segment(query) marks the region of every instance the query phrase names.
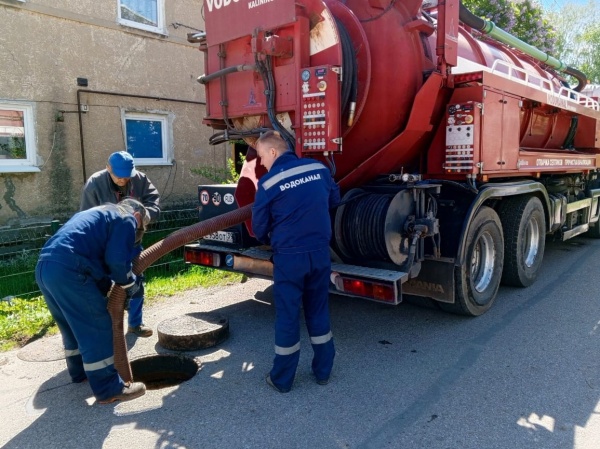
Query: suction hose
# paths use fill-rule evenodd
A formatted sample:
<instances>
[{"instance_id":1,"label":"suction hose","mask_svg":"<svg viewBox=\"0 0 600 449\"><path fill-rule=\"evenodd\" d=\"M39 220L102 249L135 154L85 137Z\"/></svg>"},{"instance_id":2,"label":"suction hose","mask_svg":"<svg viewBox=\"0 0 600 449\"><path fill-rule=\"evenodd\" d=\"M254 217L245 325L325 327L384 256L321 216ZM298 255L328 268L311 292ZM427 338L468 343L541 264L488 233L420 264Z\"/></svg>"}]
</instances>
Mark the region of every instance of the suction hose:
<instances>
[{"instance_id":1,"label":"suction hose","mask_svg":"<svg viewBox=\"0 0 600 449\"><path fill-rule=\"evenodd\" d=\"M242 223L251 218L251 210L253 202L236 210L178 230L143 251L133 263L133 271L137 276L162 256L186 244L212 233ZM125 292L120 286L115 285L111 291L108 302L108 310L112 320L114 360L115 367L122 379L126 382L134 381L127 353L127 348L124 333L124 305L126 297Z\"/></svg>"}]
</instances>

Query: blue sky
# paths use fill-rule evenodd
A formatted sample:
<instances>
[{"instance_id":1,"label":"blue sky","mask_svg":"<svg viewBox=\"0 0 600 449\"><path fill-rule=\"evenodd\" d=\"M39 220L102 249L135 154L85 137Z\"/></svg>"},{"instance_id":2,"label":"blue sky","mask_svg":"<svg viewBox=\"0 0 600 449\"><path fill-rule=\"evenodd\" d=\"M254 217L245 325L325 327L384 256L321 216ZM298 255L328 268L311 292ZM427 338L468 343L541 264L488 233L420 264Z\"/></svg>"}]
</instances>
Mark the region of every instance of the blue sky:
<instances>
[{"instance_id":1,"label":"blue sky","mask_svg":"<svg viewBox=\"0 0 600 449\"><path fill-rule=\"evenodd\" d=\"M588 2L588 0L538 0L541 5L546 9L557 9L563 6L564 4L569 3L584 4Z\"/></svg>"}]
</instances>

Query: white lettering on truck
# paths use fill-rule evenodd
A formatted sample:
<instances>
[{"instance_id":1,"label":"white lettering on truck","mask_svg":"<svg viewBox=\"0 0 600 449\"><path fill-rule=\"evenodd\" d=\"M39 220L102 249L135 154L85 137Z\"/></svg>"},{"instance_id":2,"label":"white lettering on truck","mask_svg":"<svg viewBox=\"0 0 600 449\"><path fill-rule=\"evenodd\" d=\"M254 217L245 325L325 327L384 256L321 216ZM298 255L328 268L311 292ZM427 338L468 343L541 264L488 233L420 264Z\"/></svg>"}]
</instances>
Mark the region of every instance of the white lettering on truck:
<instances>
[{"instance_id":1,"label":"white lettering on truck","mask_svg":"<svg viewBox=\"0 0 600 449\"><path fill-rule=\"evenodd\" d=\"M233 2L236 3L240 1L241 0L206 0L207 7L209 12L213 12L213 8L218 9L222 8L227 6Z\"/></svg>"},{"instance_id":2,"label":"white lettering on truck","mask_svg":"<svg viewBox=\"0 0 600 449\"><path fill-rule=\"evenodd\" d=\"M253 0L248 3L248 8L251 9L262 5L271 2L275 0Z\"/></svg>"}]
</instances>

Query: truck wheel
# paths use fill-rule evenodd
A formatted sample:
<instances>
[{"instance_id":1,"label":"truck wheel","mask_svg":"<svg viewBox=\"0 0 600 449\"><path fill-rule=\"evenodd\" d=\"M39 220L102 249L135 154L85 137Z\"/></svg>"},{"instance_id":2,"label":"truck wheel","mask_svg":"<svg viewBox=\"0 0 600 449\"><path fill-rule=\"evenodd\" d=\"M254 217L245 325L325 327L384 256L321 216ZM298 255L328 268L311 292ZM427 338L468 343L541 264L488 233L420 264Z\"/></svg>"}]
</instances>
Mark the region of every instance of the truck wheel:
<instances>
[{"instance_id":1,"label":"truck wheel","mask_svg":"<svg viewBox=\"0 0 600 449\"><path fill-rule=\"evenodd\" d=\"M486 312L493 304L499 287L502 273L504 256L504 247L501 223L497 214L492 208L483 206L479 211L470 225L466 239L466 257L464 266L455 268L455 304L439 303L440 307L444 310L454 313L471 316L478 316Z\"/></svg>"},{"instance_id":2,"label":"truck wheel","mask_svg":"<svg viewBox=\"0 0 600 449\"><path fill-rule=\"evenodd\" d=\"M545 245L546 226L543 206L540 200L533 196L509 198L503 202L500 209L500 215L504 236L504 268L502 276L502 284L520 287L527 287L535 282L542 263Z\"/></svg>"},{"instance_id":3,"label":"truck wheel","mask_svg":"<svg viewBox=\"0 0 600 449\"><path fill-rule=\"evenodd\" d=\"M585 236L590 237L588 238L600 239L600 221L599 221L590 226L590 227Z\"/></svg>"}]
</instances>

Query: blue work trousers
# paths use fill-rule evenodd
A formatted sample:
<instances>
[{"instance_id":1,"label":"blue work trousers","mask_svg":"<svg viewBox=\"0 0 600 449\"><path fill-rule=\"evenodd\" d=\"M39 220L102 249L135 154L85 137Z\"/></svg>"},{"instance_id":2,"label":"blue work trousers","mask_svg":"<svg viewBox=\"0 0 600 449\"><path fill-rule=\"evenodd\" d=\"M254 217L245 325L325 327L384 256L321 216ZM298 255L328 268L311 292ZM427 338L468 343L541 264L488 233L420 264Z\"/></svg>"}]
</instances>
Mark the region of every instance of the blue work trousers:
<instances>
[{"instance_id":1,"label":"blue work trousers","mask_svg":"<svg viewBox=\"0 0 600 449\"><path fill-rule=\"evenodd\" d=\"M300 312L302 307L313 350L312 370L317 380L328 379L332 370L335 351L330 325L330 318L328 301L331 266L329 248L296 254L275 254L273 258L274 266L274 296L276 311L275 334L275 358L270 374L271 380L279 389L289 390L293 383L300 356Z\"/></svg>"},{"instance_id":2,"label":"blue work trousers","mask_svg":"<svg viewBox=\"0 0 600 449\"><path fill-rule=\"evenodd\" d=\"M131 327L137 327L143 323L142 312L144 297L144 285L142 282L138 291L133 295L129 301L128 316L128 325Z\"/></svg>"},{"instance_id":3,"label":"blue work trousers","mask_svg":"<svg viewBox=\"0 0 600 449\"><path fill-rule=\"evenodd\" d=\"M125 384L114 367L112 323L107 307L107 300L100 292L92 278L78 269L76 261L72 265L63 259L61 263L50 261L39 261L35 270L36 279L49 309L60 330L64 345L68 372L74 382L82 382L86 377L97 400L104 400L121 393Z\"/></svg>"},{"instance_id":4,"label":"blue work trousers","mask_svg":"<svg viewBox=\"0 0 600 449\"><path fill-rule=\"evenodd\" d=\"M133 295L129 301L128 314L128 323L129 327L135 328L143 323L143 316L142 311L145 291L144 287L144 283L142 282L138 291ZM133 259L135 260L140 255L143 250L143 245L137 245L134 249ZM143 272L138 275L143 277Z\"/></svg>"}]
</instances>

